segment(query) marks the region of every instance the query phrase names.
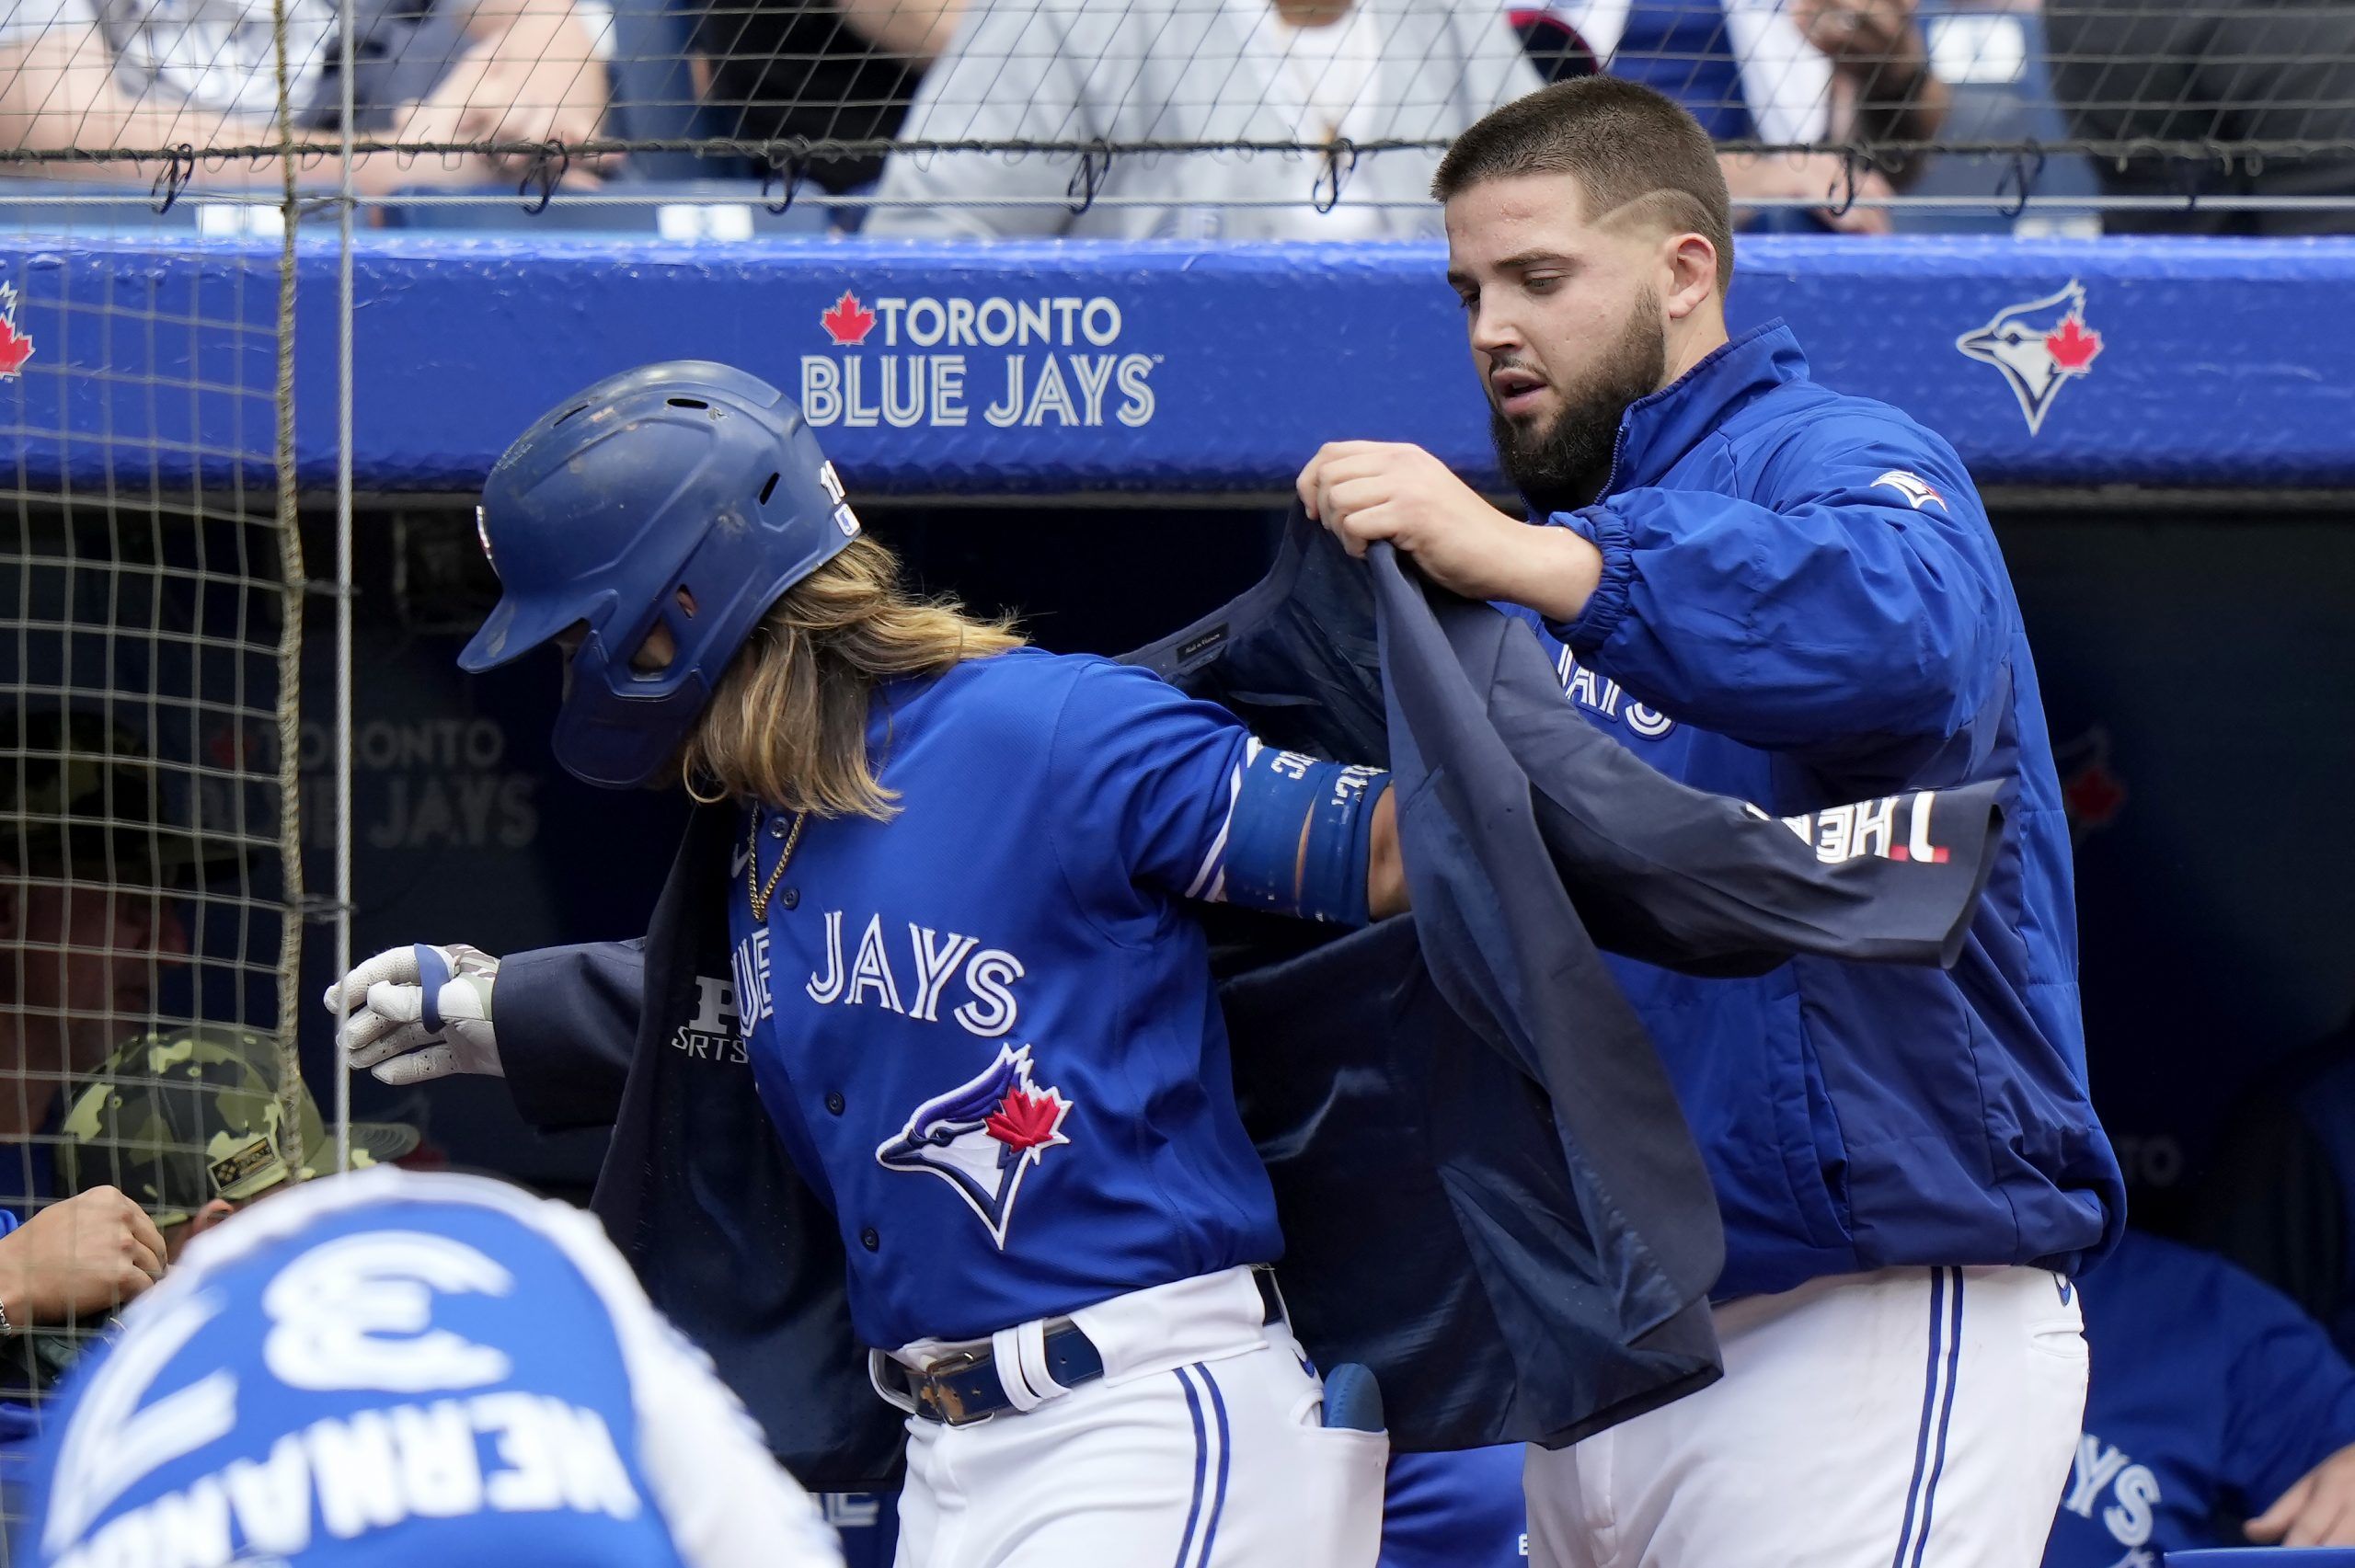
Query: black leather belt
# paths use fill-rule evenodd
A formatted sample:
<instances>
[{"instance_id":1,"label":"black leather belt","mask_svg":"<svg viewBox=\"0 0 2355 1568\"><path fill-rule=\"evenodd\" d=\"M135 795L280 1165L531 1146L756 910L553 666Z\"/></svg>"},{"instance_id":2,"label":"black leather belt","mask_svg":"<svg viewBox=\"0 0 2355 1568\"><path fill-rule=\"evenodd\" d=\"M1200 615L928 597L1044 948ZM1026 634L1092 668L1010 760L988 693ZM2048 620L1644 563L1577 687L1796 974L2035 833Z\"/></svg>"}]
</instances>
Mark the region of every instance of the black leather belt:
<instances>
[{"instance_id":1,"label":"black leather belt","mask_svg":"<svg viewBox=\"0 0 2355 1568\"><path fill-rule=\"evenodd\" d=\"M913 1402L917 1416L953 1426L974 1424L1015 1407L999 1372L994 1350L986 1346L948 1356L918 1371L889 1357L879 1357L885 1372ZM1044 1359L1051 1379L1066 1390L1100 1379L1105 1373L1100 1351L1078 1325L1065 1318L1046 1324L1043 1339ZM1285 1314L1270 1270L1261 1266L1252 1271L1264 1308L1263 1323L1281 1321Z\"/></svg>"}]
</instances>

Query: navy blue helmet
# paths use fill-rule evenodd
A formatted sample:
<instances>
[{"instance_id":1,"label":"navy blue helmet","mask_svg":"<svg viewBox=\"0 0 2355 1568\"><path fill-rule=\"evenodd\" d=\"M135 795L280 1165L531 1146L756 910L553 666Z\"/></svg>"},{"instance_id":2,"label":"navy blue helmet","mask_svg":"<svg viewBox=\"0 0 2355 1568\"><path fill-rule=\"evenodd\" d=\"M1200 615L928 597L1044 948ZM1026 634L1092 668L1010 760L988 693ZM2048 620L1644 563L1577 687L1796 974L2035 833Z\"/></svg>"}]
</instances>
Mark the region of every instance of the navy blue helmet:
<instances>
[{"instance_id":1,"label":"navy blue helmet","mask_svg":"<svg viewBox=\"0 0 2355 1568\"><path fill-rule=\"evenodd\" d=\"M482 542L502 582L504 596L458 660L471 673L494 668L582 626L553 738L557 760L584 782L615 788L646 784L680 749L732 658L779 596L847 545L860 527L798 406L756 376L714 362L680 361L645 366L602 380L548 411L509 448L488 478L479 516ZM658 624L668 626L678 651L667 667L640 674L630 660Z\"/></svg>"}]
</instances>

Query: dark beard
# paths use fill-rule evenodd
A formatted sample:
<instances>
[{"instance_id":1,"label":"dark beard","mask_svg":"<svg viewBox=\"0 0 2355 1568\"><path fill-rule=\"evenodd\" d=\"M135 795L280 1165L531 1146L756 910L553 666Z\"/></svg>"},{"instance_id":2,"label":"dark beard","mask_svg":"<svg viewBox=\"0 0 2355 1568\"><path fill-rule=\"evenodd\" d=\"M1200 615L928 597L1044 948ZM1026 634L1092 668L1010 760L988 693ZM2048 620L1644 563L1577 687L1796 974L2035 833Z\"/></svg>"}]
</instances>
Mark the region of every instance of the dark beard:
<instances>
[{"instance_id":1,"label":"dark beard","mask_svg":"<svg viewBox=\"0 0 2355 1568\"><path fill-rule=\"evenodd\" d=\"M1566 403L1550 426L1541 429L1513 423L1492 406L1490 433L1503 470L1534 511L1545 514L1575 510L1595 501L1609 475L1621 418L1630 404L1660 389L1666 369L1666 345L1657 300L1647 293L1618 338L1596 364L1586 383L1575 389L1558 388Z\"/></svg>"}]
</instances>

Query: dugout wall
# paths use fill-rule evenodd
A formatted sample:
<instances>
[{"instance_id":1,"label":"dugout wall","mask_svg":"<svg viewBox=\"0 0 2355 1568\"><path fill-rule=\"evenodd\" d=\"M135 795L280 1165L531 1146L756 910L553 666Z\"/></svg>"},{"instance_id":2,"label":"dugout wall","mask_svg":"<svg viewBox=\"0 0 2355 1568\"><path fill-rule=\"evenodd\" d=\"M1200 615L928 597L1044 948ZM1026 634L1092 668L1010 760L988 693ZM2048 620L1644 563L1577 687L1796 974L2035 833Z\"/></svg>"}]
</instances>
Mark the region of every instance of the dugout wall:
<instances>
[{"instance_id":1,"label":"dugout wall","mask_svg":"<svg viewBox=\"0 0 2355 1568\"><path fill-rule=\"evenodd\" d=\"M354 243L350 341L357 694L351 725L354 952L424 937L501 949L633 933L669 860L677 813L661 799L591 792L552 767L546 732L554 671L535 661L469 681L450 661L496 592L474 545L470 492L510 436L566 393L625 365L674 356L727 358L801 396L870 521L931 584L1024 611L1048 647L1117 650L1180 624L1258 575L1276 499L1318 441L1355 435L1424 441L1465 470L1493 476L1455 307L1431 246L925 248L793 238L664 245L587 235L470 239L384 234ZM2048 708L2079 824L2080 903L2096 1092L2157 1216L2230 1091L2260 1061L2324 1032L2355 1002L2355 896L2337 839L2338 784L2355 765L2355 242L1760 239L1743 241L1732 303L1736 329L1786 317L1827 383L1895 402L1953 441L1988 490L2041 663ZM159 514L173 486L266 513L270 455L249 406L277 343L207 303L278 247L256 237L26 235L0 249L27 357L0 382L0 425L27 491L83 492L109 477L115 516ZM338 455L337 250L297 248L291 444L314 562L332 560ZM569 1187L593 1169L594 1139L543 1143L520 1135L498 1083L454 1081L396 1101L362 1079L360 1112L420 1116L452 1159ZM334 886L333 597L312 598L300 748L311 887ZM174 331L96 333L80 325L135 303ZM330 944L311 944L299 992L308 998L332 976ZM331 1070L325 1017L302 1015L314 1075ZM731 1049L715 1024L682 1049ZM131 495L119 481L134 465L155 488Z\"/></svg>"}]
</instances>

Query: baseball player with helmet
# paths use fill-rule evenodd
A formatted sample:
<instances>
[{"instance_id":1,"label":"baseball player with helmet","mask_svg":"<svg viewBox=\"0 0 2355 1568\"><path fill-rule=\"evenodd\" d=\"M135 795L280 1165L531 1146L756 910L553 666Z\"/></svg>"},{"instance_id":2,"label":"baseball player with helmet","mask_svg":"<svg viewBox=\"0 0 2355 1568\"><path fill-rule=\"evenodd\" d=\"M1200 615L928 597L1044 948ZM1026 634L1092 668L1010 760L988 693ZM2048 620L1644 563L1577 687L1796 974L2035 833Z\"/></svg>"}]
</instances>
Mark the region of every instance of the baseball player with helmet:
<instances>
[{"instance_id":1,"label":"baseball player with helmet","mask_svg":"<svg viewBox=\"0 0 2355 1568\"><path fill-rule=\"evenodd\" d=\"M890 553L867 537L798 411L773 387L727 366L683 361L616 375L553 408L507 452L486 486L480 529L506 593L460 661L481 670L554 643L569 660L555 751L576 777L613 789L673 783L739 811L725 893L741 1044L772 1130L831 1214L847 1260L849 1307L879 1395L907 1411L902 1564L1373 1563L1387 1442L1329 1405L1263 1269L1281 1251L1271 1187L1237 1113L1204 934L1185 901L1207 898L1348 926L1404 906L1386 774L1262 748L1225 709L1189 699L1143 670L1029 649L1006 626L903 590ZM389 1082L499 1068L498 961L468 949L415 946L371 959L328 996L350 1018L350 1059Z\"/></svg>"},{"instance_id":2,"label":"baseball player with helmet","mask_svg":"<svg viewBox=\"0 0 2355 1568\"><path fill-rule=\"evenodd\" d=\"M16 1561L70 1568L271 1563L314 1568L840 1568L841 1557L810 1498L770 1459L751 1421L698 1354L653 1310L592 1218L483 1178L378 1169L302 1185L200 1238L167 1279L124 1311L120 1332L84 1357L65 1381L40 1445Z\"/></svg>"},{"instance_id":3,"label":"baseball player with helmet","mask_svg":"<svg viewBox=\"0 0 2355 1568\"><path fill-rule=\"evenodd\" d=\"M1458 594L1519 607L1556 663L1567 702L1663 773L1789 819L1828 857L1890 841L1891 823L1836 803L1887 791L2003 785L2005 841L1959 957L1949 971L1803 956L1752 979L1706 979L1620 959L1612 973L1656 1041L1708 1169L1725 1226L1726 1261L1712 1294L1726 1376L1714 1387L1559 1451L1531 1450L1527 1480L1534 1561L1593 1568L2030 1568L2075 1444L2087 1360L2071 1278L2112 1246L2124 1221L2123 1181L2086 1096L2067 833L2028 642L1998 545L1965 468L1946 442L1893 408L1816 385L1791 331L1776 322L1731 338L1725 319L1732 256L1728 194L1706 133L1675 104L1635 84L1598 76L1549 87L1493 113L1457 140L1438 176L1456 290L1503 466L1530 503L1529 521L1502 514L1421 448L1365 441L1327 445L1299 476L1303 502L1355 553L1384 540Z\"/></svg>"}]
</instances>

